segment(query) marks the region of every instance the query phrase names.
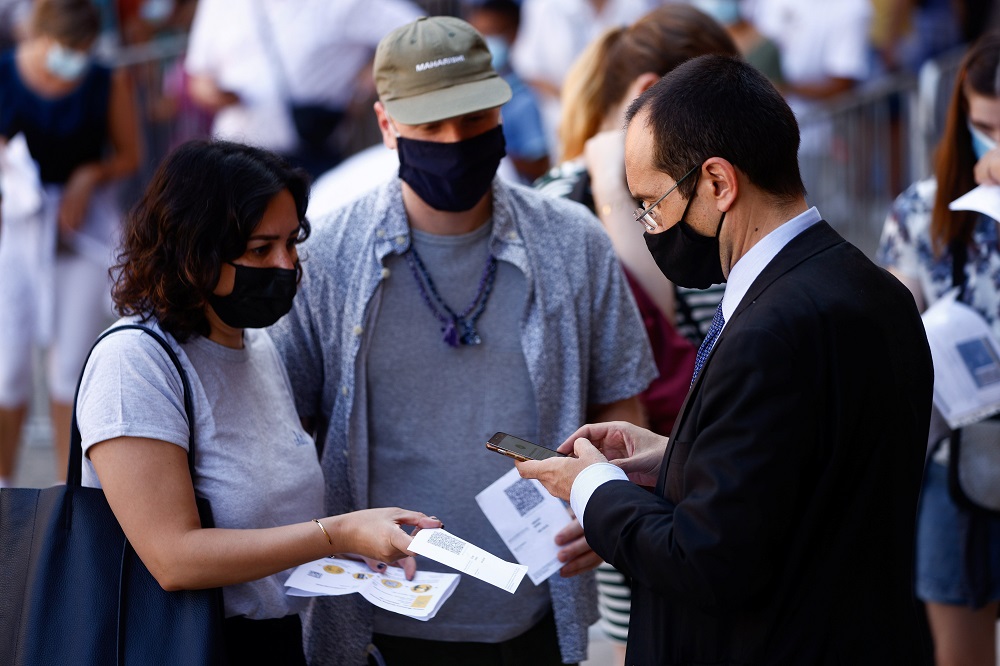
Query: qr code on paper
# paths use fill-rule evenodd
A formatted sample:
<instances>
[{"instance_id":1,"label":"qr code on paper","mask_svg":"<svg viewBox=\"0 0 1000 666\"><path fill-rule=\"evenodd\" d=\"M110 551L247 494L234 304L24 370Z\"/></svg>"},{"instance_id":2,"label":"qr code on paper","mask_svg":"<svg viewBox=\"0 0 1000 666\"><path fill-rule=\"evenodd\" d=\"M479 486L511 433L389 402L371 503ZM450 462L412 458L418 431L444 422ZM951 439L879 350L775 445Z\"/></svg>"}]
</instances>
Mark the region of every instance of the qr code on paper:
<instances>
[{"instance_id":1,"label":"qr code on paper","mask_svg":"<svg viewBox=\"0 0 1000 666\"><path fill-rule=\"evenodd\" d=\"M323 576L319 572L311 570L306 572L308 576L321 579Z\"/></svg>"},{"instance_id":2,"label":"qr code on paper","mask_svg":"<svg viewBox=\"0 0 1000 666\"><path fill-rule=\"evenodd\" d=\"M525 515L537 506L543 502L544 498L535 485L529 479L520 479L504 489L504 491L521 517Z\"/></svg>"},{"instance_id":3,"label":"qr code on paper","mask_svg":"<svg viewBox=\"0 0 1000 666\"><path fill-rule=\"evenodd\" d=\"M457 538L439 531L435 531L428 539L428 543L448 551L456 555L460 555L464 548L464 542Z\"/></svg>"}]
</instances>

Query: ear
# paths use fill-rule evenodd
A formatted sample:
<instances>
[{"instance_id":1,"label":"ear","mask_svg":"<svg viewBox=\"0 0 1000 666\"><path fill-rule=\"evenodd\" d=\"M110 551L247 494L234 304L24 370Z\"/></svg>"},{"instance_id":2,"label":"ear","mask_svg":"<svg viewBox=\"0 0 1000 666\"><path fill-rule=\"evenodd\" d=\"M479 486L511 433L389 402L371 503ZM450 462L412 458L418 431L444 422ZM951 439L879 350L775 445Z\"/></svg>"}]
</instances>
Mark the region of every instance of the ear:
<instances>
[{"instance_id":1,"label":"ear","mask_svg":"<svg viewBox=\"0 0 1000 666\"><path fill-rule=\"evenodd\" d=\"M390 122L389 117L383 105L380 101L376 101L373 106L378 122L379 127L384 145L391 150L395 150L397 146L396 141L396 134L393 127Z\"/></svg>"},{"instance_id":2,"label":"ear","mask_svg":"<svg viewBox=\"0 0 1000 666\"><path fill-rule=\"evenodd\" d=\"M717 209L721 212L726 212L731 208L738 194L739 186L736 169L729 161L719 157L711 157L703 163L701 182L712 189L710 195L715 201Z\"/></svg>"},{"instance_id":3,"label":"ear","mask_svg":"<svg viewBox=\"0 0 1000 666\"><path fill-rule=\"evenodd\" d=\"M645 72L637 77L633 82L629 89L634 89L635 94L633 95L631 99L637 97L644 92L654 84L660 80L661 76L654 72Z\"/></svg>"}]
</instances>

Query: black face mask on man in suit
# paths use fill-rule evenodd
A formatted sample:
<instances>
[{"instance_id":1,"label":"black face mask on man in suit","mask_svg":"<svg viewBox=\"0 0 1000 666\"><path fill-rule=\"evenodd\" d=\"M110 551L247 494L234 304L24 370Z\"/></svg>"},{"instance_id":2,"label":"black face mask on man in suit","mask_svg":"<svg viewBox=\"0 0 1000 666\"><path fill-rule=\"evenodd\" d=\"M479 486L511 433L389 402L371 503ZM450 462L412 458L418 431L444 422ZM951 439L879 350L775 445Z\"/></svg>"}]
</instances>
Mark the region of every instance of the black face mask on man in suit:
<instances>
[{"instance_id":1,"label":"black face mask on man in suit","mask_svg":"<svg viewBox=\"0 0 1000 666\"><path fill-rule=\"evenodd\" d=\"M714 237L704 236L698 233L684 221L697 190L695 190L688 202L679 221L667 230L657 234L643 233L647 247L660 270L671 282L682 287L704 289L727 280L722 270L719 236L725 216L723 211Z\"/></svg>"}]
</instances>

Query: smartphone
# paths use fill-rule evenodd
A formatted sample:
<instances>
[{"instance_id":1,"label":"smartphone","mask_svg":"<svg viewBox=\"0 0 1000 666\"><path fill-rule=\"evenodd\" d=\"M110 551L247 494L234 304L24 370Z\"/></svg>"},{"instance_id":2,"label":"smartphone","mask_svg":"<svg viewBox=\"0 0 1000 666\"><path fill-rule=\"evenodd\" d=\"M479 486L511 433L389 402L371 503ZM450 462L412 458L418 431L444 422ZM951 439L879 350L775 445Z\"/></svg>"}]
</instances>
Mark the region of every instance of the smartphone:
<instances>
[{"instance_id":1,"label":"smartphone","mask_svg":"<svg viewBox=\"0 0 1000 666\"><path fill-rule=\"evenodd\" d=\"M521 461L532 460L541 460L554 457L566 457L566 455L551 449L537 445L527 441L502 432L497 432L486 444L487 449Z\"/></svg>"}]
</instances>

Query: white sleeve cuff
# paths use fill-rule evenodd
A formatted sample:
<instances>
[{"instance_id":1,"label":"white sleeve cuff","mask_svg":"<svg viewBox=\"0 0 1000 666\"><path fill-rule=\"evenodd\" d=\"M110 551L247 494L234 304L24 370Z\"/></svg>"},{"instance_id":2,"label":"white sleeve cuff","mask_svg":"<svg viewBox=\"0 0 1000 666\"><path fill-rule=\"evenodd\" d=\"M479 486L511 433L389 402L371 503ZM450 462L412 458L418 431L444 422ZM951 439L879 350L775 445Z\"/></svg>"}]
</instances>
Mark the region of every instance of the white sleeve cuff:
<instances>
[{"instance_id":1,"label":"white sleeve cuff","mask_svg":"<svg viewBox=\"0 0 1000 666\"><path fill-rule=\"evenodd\" d=\"M617 480L628 480L626 473L618 467L610 463L597 463L587 467L577 476L571 488L570 501L571 507L582 527L583 519L587 504L597 488L607 482Z\"/></svg>"}]
</instances>

